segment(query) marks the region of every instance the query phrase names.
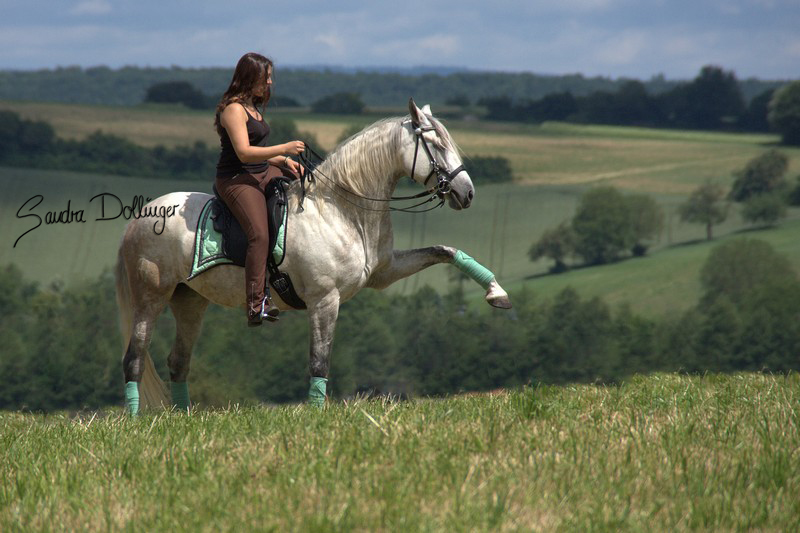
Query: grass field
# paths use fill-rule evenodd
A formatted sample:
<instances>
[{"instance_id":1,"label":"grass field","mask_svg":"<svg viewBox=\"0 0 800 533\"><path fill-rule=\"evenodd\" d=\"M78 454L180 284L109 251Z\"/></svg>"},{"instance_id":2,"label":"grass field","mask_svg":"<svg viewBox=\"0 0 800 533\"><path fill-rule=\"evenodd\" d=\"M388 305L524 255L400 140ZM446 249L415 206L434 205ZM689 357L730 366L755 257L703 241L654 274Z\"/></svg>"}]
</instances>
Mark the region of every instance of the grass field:
<instances>
[{"instance_id":1,"label":"grass field","mask_svg":"<svg viewBox=\"0 0 800 533\"><path fill-rule=\"evenodd\" d=\"M509 158L518 181L511 185L478 186L472 208L458 213L443 209L423 215L394 214L395 247L408 248L443 243L459 247L492 269L503 285L512 290L526 286L547 296L570 284L584 295L607 297L611 303L630 302L636 311L659 314L688 307L696 300L697 274L713 243L686 244L704 238L704 227L680 222L677 207L695 187L709 180L728 186L733 180L733 172L743 167L749 159L771 147L778 138L768 135L749 135L547 123L539 126L503 123L451 121L448 127L467 155L497 155ZM90 175L76 173L0 168L0 185L6 193L0 199L0 220L6 229L0 247L0 264L13 262L23 267L29 277L46 283L56 278L69 282L92 278L114 261L124 220L42 227L23 238L14 249L14 239L31 227L33 219L19 219L18 210L36 193L45 196L37 211L72 209L87 209L87 218L99 208L88 200L99 192L112 192L128 203L135 194L153 197L174 190L210 190L211 180L190 182ZM621 262L607 267L577 270L561 276L547 276L548 261L529 262L526 250L547 229L571 218L581 194L593 185L614 185L628 192L643 192L653 196L666 212L666 228L647 258ZM161 144L172 146L203 140L212 145L217 142L206 112L189 111L179 107L147 106L124 108L21 102L0 102L0 108L13 109L26 118L52 121L59 136L80 138L100 128L146 145ZM340 134L353 124L366 124L378 116L356 117L321 116L284 109L278 113L295 119L300 129L313 132L326 150L333 147ZM771 242L800 268L799 210L791 210L789 218L776 229L745 233ZM450 286L447 267L436 267L399 283L389 290L408 292L427 284L446 291ZM714 230L719 238L733 238L747 228L735 208L727 221ZM800 150L781 148L790 158L789 179L800 173ZM478 302L481 290L470 286L469 298Z\"/></svg>"},{"instance_id":2,"label":"grass field","mask_svg":"<svg viewBox=\"0 0 800 533\"><path fill-rule=\"evenodd\" d=\"M692 377L669 375L640 376L617 386L536 386L508 392L396 403L360 400L332 404L322 413L305 406L272 408L238 407L214 411L196 410L190 415L163 412L127 419L118 409L77 415L0 413L0 531L62 530L285 531L645 531L724 530L798 531L800 520L800 378L747 375Z\"/></svg>"}]
</instances>

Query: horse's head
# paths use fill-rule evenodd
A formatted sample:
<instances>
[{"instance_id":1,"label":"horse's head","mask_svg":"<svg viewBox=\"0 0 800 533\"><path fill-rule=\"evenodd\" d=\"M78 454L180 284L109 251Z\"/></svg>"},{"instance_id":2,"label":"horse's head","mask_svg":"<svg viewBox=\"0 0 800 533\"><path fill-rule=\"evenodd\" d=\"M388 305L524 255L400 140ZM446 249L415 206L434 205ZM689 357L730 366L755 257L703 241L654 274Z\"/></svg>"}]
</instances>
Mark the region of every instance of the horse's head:
<instances>
[{"instance_id":1,"label":"horse's head","mask_svg":"<svg viewBox=\"0 0 800 533\"><path fill-rule=\"evenodd\" d=\"M450 207L457 210L470 207L474 194L474 188L471 180L463 165L458 148L443 125L432 116L429 105L419 109L411 98L409 102L410 120L405 123L407 134L403 136L403 162L407 173L413 180L429 189L435 189L441 197L447 199Z\"/></svg>"}]
</instances>

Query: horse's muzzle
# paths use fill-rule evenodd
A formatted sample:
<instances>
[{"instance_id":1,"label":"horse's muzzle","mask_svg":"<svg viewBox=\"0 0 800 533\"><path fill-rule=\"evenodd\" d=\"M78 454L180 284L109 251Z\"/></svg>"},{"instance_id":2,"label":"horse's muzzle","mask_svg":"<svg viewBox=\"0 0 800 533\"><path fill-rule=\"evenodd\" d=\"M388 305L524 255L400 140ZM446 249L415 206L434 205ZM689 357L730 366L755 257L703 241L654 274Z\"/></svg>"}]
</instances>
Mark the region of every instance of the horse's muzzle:
<instances>
[{"instance_id":1,"label":"horse's muzzle","mask_svg":"<svg viewBox=\"0 0 800 533\"><path fill-rule=\"evenodd\" d=\"M455 210L459 210L469 208L474 197L474 189L470 179L456 179L451 184L451 189L448 195L448 203L451 208Z\"/></svg>"}]
</instances>

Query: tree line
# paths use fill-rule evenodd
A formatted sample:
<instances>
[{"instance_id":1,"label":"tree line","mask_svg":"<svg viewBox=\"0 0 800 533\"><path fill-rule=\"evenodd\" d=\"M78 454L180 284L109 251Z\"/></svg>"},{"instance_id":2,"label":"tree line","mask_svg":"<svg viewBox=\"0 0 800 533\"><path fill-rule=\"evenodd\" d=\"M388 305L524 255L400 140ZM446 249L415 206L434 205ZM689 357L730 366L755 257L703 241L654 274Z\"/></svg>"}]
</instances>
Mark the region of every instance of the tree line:
<instances>
[{"instance_id":1,"label":"tree line","mask_svg":"<svg viewBox=\"0 0 800 533\"><path fill-rule=\"evenodd\" d=\"M541 98L549 94L568 92L575 96L584 96L600 91L614 93L627 82L636 80L626 78L590 77L579 74L549 75L458 70L454 71L406 70L383 71L362 69L304 68L276 65L274 97L289 97L305 106L334 93L358 93L368 106L402 106L413 96L418 102L441 105L449 100L474 103L483 98L507 96L514 101ZM149 87L158 84L177 81L187 82L216 101L229 84L233 71L233 65L229 68L153 68L129 66L116 69L100 66L85 68L75 66L31 71L0 70L0 99L45 101L129 106L141 104ZM746 102L769 89L784 85L786 80L761 80L750 78L739 82ZM650 95L664 93L679 85L681 80L667 80L660 74L642 82Z\"/></svg>"},{"instance_id":2,"label":"tree line","mask_svg":"<svg viewBox=\"0 0 800 533\"><path fill-rule=\"evenodd\" d=\"M473 102L487 110L482 117L490 120L537 123L548 121L726 131L779 132L785 144L800 145L800 82L789 83L778 88L770 87L747 102L740 83L734 73L715 66L705 66L693 81L678 84L663 93L651 93L641 81L626 81L613 92L602 89L580 97L567 90L548 94L538 99L529 96L516 98L500 93L472 101L463 93L445 99L446 105L462 107L462 113L470 114ZM155 84L146 91L145 102L179 103L191 108L213 108L217 100L202 93L185 80ZM347 91L328 94L312 102L310 108L312 112L354 115L364 112L366 105L358 92ZM296 107L301 104L294 98L277 96L271 105L282 107Z\"/></svg>"},{"instance_id":3,"label":"tree line","mask_svg":"<svg viewBox=\"0 0 800 533\"><path fill-rule=\"evenodd\" d=\"M658 318L638 316L627 306L612 308L599 298L585 299L569 287L548 301L526 288L511 295L515 305L511 312L481 311L467 307L457 284L444 296L426 286L408 297L367 290L342 306L333 353L331 383L336 399L369 391L414 396L432 396L516 386L529 383L616 382L637 373L663 372L799 371L800 333L800 279L788 260L763 241L738 237L714 248L701 271L702 290L698 303L687 311ZM43 288L26 280L17 266L0 268L0 336L5 340L0 356L0 409L45 410L93 408L122 404L121 340L118 328L112 273L106 272L93 282L67 288L57 283ZM194 401L206 406L242 402L301 402L307 394L307 320L303 313L290 313L268 328L247 329L239 311L210 306L193 360L190 384ZM166 359L174 334L172 317L165 313L157 325L150 351L162 376L167 376Z\"/></svg>"},{"instance_id":4,"label":"tree line","mask_svg":"<svg viewBox=\"0 0 800 533\"><path fill-rule=\"evenodd\" d=\"M57 137L52 126L47 122L21 119L19 115L11 111L0 110L0 165L65 170L133 176L192 180L205 179L215 175L219 149L209 147L200 140L191 145L168 148L161 145L150 148L140 146L122 137L97 131L81 140L70 140ZM283 118L277 118L271 122L271 138L276 144L299 138L309 138L314 142L313 135L299 132L294 122Z\"/></svg>"},{"instance_id":5,"label":"tree line","mask_svg":"<svg viewBox=\"0 0 800 533\"><path fill-rule=\"evenodd\" d=\"M654 94L640 81L627 81L615 91L598 91L580 97L568 91L552 93L538 99L527 98L515 99L507 95L500 95L482 99L478 102L488 108L487 118L494 120L538 123L549 121L709 130L767 132L772 129L782 134L785 144L800 144L800 82L790 83L779 89L772 87L766 89L748 102L734 73L715 66L705 66L693 81L679 84L662 93Z\"/></svg>"},{"instance_id":6,"label":"tree line","mask_svg":"<svg viewBox=\"0 0 800 533\"><path fill-rule=\"evenodd\" d=\"M67 140L57 137L52 126L48 122L22 119L18 114L11 111L0 110L0 165L112 174L128 176L193 180L206 179L215 175L219 149L209 147L200 140L191 145L168 148L160 145L150 148L140 146L122 137L97 131L81 140ZM505 158L474 156L467 159L472 177L479 183L513 181L510 163ZM321 149L313 134L299 131L293 120L276 116L270 122L270 143L279 144L300 138L309 143L324 156L326 152Z\"/></svg>"},{"instance_id":7,"label":"tree line","mask_svg":"<svg viewBox=\"0 0 800 533\"><path fill-rule=\"evenodd\" d=\"M626 255L643 256L663 229L664 215L663 210L652 197L644 194L625 195L613 186L603 186L591 189L582 195L573 218L545 231L528 249L528 256L533 262L545 257L554 260L551 273L560 273L570 269L566 261L571 257L579 257L586 266L613 262ZM772 226L787 214L787 205L800 205L800 175L791 183L786 177L790 161L785 154L772 148L755 157L734 174L735 180L727 193L721 185L709 181L695 189L678 210L682 221L705 225L707 240L713 239L713 227L727 219L732 203L740 204L742 219L754 225Z\"/></svg>"}]
</instances>

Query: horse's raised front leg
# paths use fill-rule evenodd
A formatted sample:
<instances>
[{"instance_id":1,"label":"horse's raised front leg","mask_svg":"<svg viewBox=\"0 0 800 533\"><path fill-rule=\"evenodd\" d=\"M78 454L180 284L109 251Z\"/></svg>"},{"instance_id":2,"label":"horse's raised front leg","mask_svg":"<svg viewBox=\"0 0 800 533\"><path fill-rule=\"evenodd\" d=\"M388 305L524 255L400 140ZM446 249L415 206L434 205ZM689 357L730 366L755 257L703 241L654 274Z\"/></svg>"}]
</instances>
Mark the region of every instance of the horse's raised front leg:
<instances>
[{"instance_id":1,"label":"horse's raised front leg","mask_svg":"<svg viewBox=\"0 0 800 533\"><path fill-rule=\"evenodd\" d=\"M507 294L498 283L493 273L462 251L451 247L438 245L431 247L409 250L393 251L392 261L390 266L376 273L369 279L368 287L382 289L399 280L407 277L433 265L443 263L451 263L487 290L485 299L492 306L505 309L511 308L511 304Z\"/></svg>"},{"instance_id":2,"label":"horse's raised front leg","mask_svg":"<svg viewBox=\"0 0 800 533\"><path fill-rule=\"evenodd\" d=\"M335 326L338 316L340 300L338 293L332 292L319 301L309 305L308 311L310 330L310 344L309 365L310 377L309 404L318 407L325 407L326 392Z\"/></svg>"}]
</instances>

